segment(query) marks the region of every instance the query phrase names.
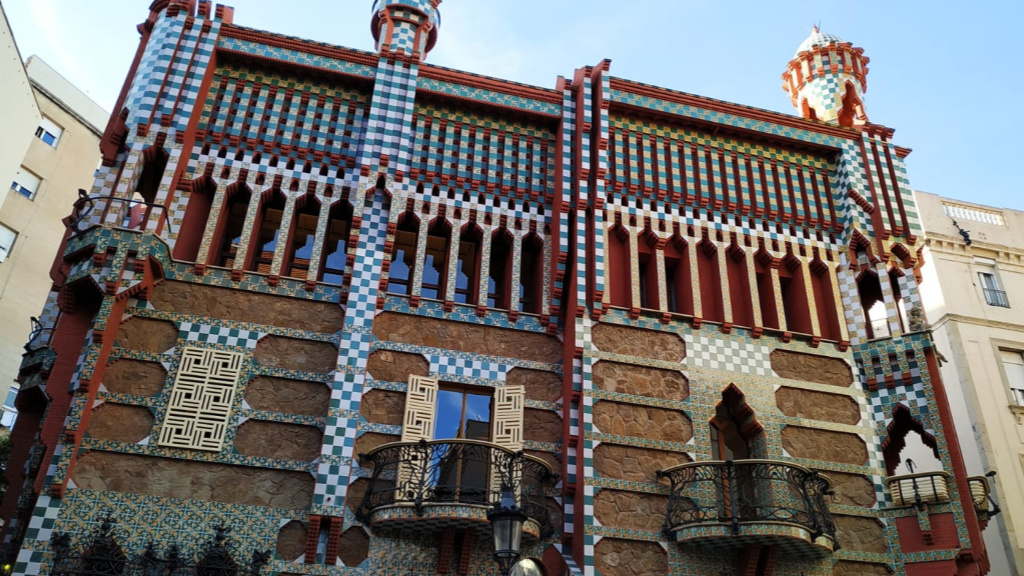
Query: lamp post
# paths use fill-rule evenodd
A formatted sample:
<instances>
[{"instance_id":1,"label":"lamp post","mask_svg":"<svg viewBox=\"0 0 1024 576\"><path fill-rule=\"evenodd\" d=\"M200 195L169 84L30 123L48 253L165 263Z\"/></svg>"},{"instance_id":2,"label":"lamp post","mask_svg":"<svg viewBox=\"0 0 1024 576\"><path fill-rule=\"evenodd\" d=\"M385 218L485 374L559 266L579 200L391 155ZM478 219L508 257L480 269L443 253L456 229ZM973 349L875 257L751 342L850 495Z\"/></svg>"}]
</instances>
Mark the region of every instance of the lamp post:
<instances>
[{"instance_id":1,"label":"lamp post","mask_svg":"<svg viewBox=\"0 0 1024 576\"><path fill-rule=\"evenodd\" d=\"M522 527L526 517L517 504L514 491L508 487L503 487L500 501L488 512L487 517L491 524L494 540L494 559L498 563L501 576L507 576L511 569L520 558Z\"/></svg>"}]
</instances>

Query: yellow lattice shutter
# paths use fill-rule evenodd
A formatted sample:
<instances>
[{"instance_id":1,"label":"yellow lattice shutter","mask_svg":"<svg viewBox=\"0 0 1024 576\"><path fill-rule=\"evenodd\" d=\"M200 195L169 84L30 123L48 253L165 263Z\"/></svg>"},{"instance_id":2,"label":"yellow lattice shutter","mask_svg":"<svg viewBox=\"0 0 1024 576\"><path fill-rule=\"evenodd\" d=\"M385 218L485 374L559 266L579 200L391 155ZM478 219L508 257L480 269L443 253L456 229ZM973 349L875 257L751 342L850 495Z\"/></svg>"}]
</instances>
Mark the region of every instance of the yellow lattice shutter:
<instances>
[{"instance_id":1,"label":"yellow lattice shutter","mask_svg":"<svg viewBox=\"0 0 1024 576\"><path fill-rule=\"evenodd\" d=\"M406 399L405 410L401 440L406 441L432 440L434 433L438 385L438 379L413 375L409 377Z\"/></svg>"},{"instance_id":2,"label":"yellow lattice shutter","mask_svg":"<svg viewBox=\"0 0 1024 576\"><path fill-rule=\"evenodd\" d=\"M523 440L525 389L521 386L503 386L495 389L494 400L494 411L492 425L492 442L514 451L520 451L523 447Z\"/></svg>"},{"instance_id":3,"label":"yellow lattice shutter","mask_svg":"<svg viewBox=\"0 0 1024 576\"><path fill-rule=\"evenodd\" d=\"M184 347L158 442L162 446L215 451L221 451L236 388L241 372L243 353L191 347Z\"/></svg>"}]
</instances>

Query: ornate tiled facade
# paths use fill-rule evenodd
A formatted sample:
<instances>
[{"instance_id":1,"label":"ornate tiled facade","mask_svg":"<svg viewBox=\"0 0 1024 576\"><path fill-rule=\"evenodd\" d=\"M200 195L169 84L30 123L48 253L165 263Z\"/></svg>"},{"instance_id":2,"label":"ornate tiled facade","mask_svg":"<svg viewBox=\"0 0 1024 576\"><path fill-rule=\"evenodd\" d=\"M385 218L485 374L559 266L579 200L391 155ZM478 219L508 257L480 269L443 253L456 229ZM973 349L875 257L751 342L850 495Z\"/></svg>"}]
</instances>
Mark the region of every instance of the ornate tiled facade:
<instances>
[{"instance_id":1,"label":"ornate tiled facade","mask_svg":"<svg viewBox=\"0 0 1024 576\"><path fill-rule=\"evenodd\" d=\"M787 90L811 101L799 119L612 77L608 60L574 71L548 90L433 66L424 60L439 36L438 0L377 1L371 19L378 52L368 53L235 26L232 9L204 2L154 1L125 91L103 139L104 166L72 216L40 332L25 355L9 495L2 505L6 550L17 574L50 574L58 539L81 551L109 512L116 541L129 556L177 545L183 558L196 558L219 525L240 558L268 550L268 574L493 574L486 499L403 504L403 491L379 482L407 482L424 460L387 464L382 454L425 448L443 415L433 400L438 389L488 396L497 405L486 451L498 458L524 458L540 472L522 550L553 574L778 574L984 574L988 563L929 333L920 320L916 250L920 226L903 164L909 150L892 144L893 130L865 121L863 52L817 30L789 65ZM697 523L684 509L682 530L666 519L688 505L664 480L691 462L731 468L736 463L760 461L807 481L795 489L809 502L808 481L832 487L818 517L767 517L726 510L740 498L762 498L780 478L763 478L746 493L735 478L698 492L719 514ZM171 395L184 352L230 351L239 371L220 439L193 437L202 450L160 441L172 410L200 419L204 411ZM952 480L947 501L897 508L886 488L908 431L921 433ZM856 79L854 99L834 93L848 77ZM518 472L516 497L526 499L525 472ZM433 461L441 477L451 469L447 456Z\"/></svg>"}]
</instances>

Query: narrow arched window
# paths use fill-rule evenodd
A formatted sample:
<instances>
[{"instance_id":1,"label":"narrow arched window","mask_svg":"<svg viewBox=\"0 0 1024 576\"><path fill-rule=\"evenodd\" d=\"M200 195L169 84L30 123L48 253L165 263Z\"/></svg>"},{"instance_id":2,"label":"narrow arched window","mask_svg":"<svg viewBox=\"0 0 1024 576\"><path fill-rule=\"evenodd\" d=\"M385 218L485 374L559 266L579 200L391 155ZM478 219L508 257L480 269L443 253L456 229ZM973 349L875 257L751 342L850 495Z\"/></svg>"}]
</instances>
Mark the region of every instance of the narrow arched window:
<instances>
[{"instance_id":1,"label":"narrow arched window","mask_svg":"<svg viewBox=\"0 0 1024 576\"><path fill-rule=\"evenodd\" d=\"M779 279L785 317L788 331L804 334L809 334L813 331L803 269L801 262L791 254L787 254L779 268Z\"/></svg>"},{"instance_id":2,"label":"narrow arched window","mask_svg":"<svg viewBox=\"0 0 1024 576\"><path fill-rule=\"evenodd\" d=\"M490 308L506 310L510 308L510 292L513 240L511 233L506 228L499 228L492 236L488 278L488 301L487 306Z\"/></svg>"},{"instance_id":3,"label":"narrow arched window","mask_svg":"<svg viewBox=\"0 0 1024 576\"><path fill-rule=\"evenodd\" d=\"M408 211L399 216L398 225L396 230L388 279L388 293L410 295L412 274L415 266L418 232L420 221L412 212Z\"/></svg>"},{"instance_id":4,"label":"narrow arched window","mask_svg":"<svg viewBox=\"0 0 1024 576\"><path fill-rule=\"evenodd\" d=\"M286 264L281 268L289 276L301 279L305 279L310 276L309 271L310 261L316 241L316 234L321 206L319 200L313 194L306 194L296 200L295 211L292 217L292 225L293 231L289 240Z\"/></svg>"},{"instance_id":5,"label":"narrow arched window","mask_svg":"<svg viewBox=\"0 0 1024 576\"><path fill-rule=\"evenodd\" d=\"M222 212L217 233L219 237L218 247L215 254L214 265L233 268L240 244L251 195L248 189L244 185L236 184L233 190L228 191L228 197Z\"/></svg>"},{"instance_id":6,"label":"narrow arched window","mask_svg":"<svg viewBox=\"0 0 1024 576\"><path fill-rule=\"evenodd\" d=\"M646 230L638 237L638 273L640 297L640 307L644 309L658 310L661 308L659 298L659 278L657 272L657 238L650 230Z\"/></svg>"},{"instance_id":7,"label":"narrow arched window","mask_svg":"<svg viewBox=\"0 0 1024 576\"><path fill-rule=\"evenodd\" d=\"M250 264L245 268L261 273L269 273L280 236L280 227L287 199L279 189L273 189L263 194L260 209L254 229L258 230L250 259Z\"/></svg>"},{"instance_id":8,"label":"narrow arched window","mask_svg":"<svg viewBox=\"0 0 1024 576\"><path fill-rule=\"evenodd\" d=\"M541 311L543 284L543 242L535 233L531 233L522 239L519 298L519 311L538 315Z\"/></svg>"},{"instance_id":9,"label":"narrow arched window","mask_svg":"<svg viewBox=\"0 0 1024 576\"><path fill-rule=\"evenodd\" d=\"M329 213L325 238L325 243L321 257L321 273L320 277L323 282L334 284L343 284L346 266L347 246L351 231L352 208L346 201L342 200L332 205Z\"/></svg>"},{"instance_id":10,"label":"narrow arched window","mask_svg":"<svg viewBox=\"0 0 1024 576\"><path fill-rule=\"evenodd\" d=\"M724 316L723 295L720 269L718 260L719 256L717 246L706 238L697 244L695 253L698 265L701 298L702 316L704 320L715 322L724 322Z\"/></svg>"},{"instance_id":11,"label":"narrow arched window","mask_svg":"<svg viewBox=\"0 0 1024 576\"><path fill-rule=\"evenodd\" d=\"M734 243L725 252L733 324L745 327L754 327L754 320L752 297L749 279L747 256L744 250Z\"/></svg>"},{"instance_id":12,"label":"narrow arched window","mask_svg":"<svg viewBox=\"0 0 1024 576\"><path fill-rule=\"evenodd\" d=\"M690 257L687 244L679 234L675 234L667 243L664 249L667 308L669 312L689 315L693 315L694 310L693 301L693 285L690 268Z\"/></svg>"},{"instance_id":13,"label":"narrow arched window","mask_svg":"<svg viewBox=\"0 0 1024 576\"><path fill-rule=\"evenodd\" d=\"M456 273L454 302L466 304L476 304L478 300L479 276L481 251L480 250L483 234L479 226L472 224L466 224L460 233Z\"/></svg>"},{"instance_id":14,"label":"narrow arched window","mask_svg":"<svg viewBox=\"0 0 1024 576\"><path fill-rule=\"evenodd\" d=\"M174 247L174 259L190 262L194 262L197 257L209 217L217 185L208 177L194 182L191 190L188 195L187 205Z\"/></svg>"},{"instance_id":15,"label":"narrow arched window","mask_svg":"<svg viewBox=\"0 0 1024 576\"><path fill-rule=\"evenodd\" d=\"M425 298L439 300L445 298L446 290L448 253L451 236L451 225L443 218L436 218L428 229L420 295Z\"/></svg>"},{"instance_id":16,"label":"narrow arched window","mask_svg":"<svg viewBox=\"0 0 1024 576\"><path fill-rule=\"evenodd\" d=\"M774 284L771 270L774 259L762 246L754 256L755 272L759 306L764 328L780 329L779 315L776 303Z\"/></svg>"},{"instance_id":17,"label":"narrow arched window","mask_svg":"<svg viewBox=\"0 0 1024 576\"><path fill-rule=\"evenodd\" d=\"M841 339L840 319L838 306L835 298L828 264L819 258L815 258L810 265L812 289L814 293L820 332L823 339L838 341Z\"/></svg>"},{"instance_id":18,"label":"narrow arched window","mask_svg":"<svg viewBox=\"0 0 1024 576\"><path fill-rule=\"evenodd\" d=\"M135 191L144 202L152 204L156 202L160 184L163 178L170 155L162 148L152 148L144 151L142 171L138 179Z\"/></svg>"},{"instance_id":19,"label":"narrow arched window","mask_svg":"<svg viewBox=\"0 0 1024 576\"><path fill-rule=\"evenodd\" d=\"M631 268L629 234L627 230L619 224L615 224L609 231L607 238L608 243L607 250L607 268L608 272L607 281L608 301L610 305L625 308L632 308Z\"/></svg>"}]
</instances>

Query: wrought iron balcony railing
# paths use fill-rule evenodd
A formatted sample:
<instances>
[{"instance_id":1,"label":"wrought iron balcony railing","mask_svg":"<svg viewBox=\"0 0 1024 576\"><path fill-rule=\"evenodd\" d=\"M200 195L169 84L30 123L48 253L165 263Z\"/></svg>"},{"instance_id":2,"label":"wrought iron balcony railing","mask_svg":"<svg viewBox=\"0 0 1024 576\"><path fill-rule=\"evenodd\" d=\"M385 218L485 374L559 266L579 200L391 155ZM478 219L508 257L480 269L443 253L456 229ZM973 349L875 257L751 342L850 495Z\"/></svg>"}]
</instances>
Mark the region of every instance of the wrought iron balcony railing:
<instances>
[{"instance_id":1,"label":"wrought iron balcony railing","mask_svg":"<svg viewBox=\"0 0 1024 576\"><path fill-rule=\"evenodd\" d=\"M807 549L816 551L839 549L835 539L836 527L825 502L825 496L832 494L830 480L817 472L792 463L770 460L751 459L747 460L685 463L657 473L660 478L668 478L670 482L669 502L664 527L667 535L680 542L695 541L709 537L744 536L735 540L749 543L750 539L763 538L766 543L781 538L798 538L808 544ZM766 529L769 525L778 525L779 530ZM718 527L717 531L707 528Z\"/></svg>"},{"instance_id":2,"label":"wrought iron balcony railing","mask_svg":"<svg viewBox=\"0 0 1024 576\"><path fill-rule=\"evenodd\" d=\"M79 190L79 198L75 201L73 211L67 222L73 239L93 228L102 225L133 230L140 232L167 233L167 214L164 206L130 198L121 198L110 195L90 196L83 190Z\"/></svg>"},{"instance_id":3,"label":"wrought iron balcony railing","mask_svg":"<svg viewBox=\"0 0 1024 576\"><path fill-rule=\"evenodd\" d=\"M547 492L557 477L545 461L487 442L464 440L440 440L438 441L398 442L382 445L368 453L359 455L362 467L372 468L372 474L358 514L359 519L367 524L410 519L399 514L385 514L400 508L411 509L417 518L427 517L448 520L486 520L486 510L501 500L502 489L510 489L516 494L518 505L539 530L539 535L547 535L552 529L546 505Z\"/></svg>"},{"instance_id":4,"label":"wrought iron balcony railing","mask_svg":"<svg viewBox=\"0 0 1024 576\"><path fill-rule=\"evenodd\" d=\"M950 498L948 482L949 476L946 472L924 472L888 477L887 482L894 506L899 507L924 504L936 504L948 502Z\"/></svg>"},{"instance_id":5,"label":"wrought iron balcony railing","mask_svg":"<svg viewBox=\"0 0 1024 576\"><path fill-rule=\"evenodd\" d=\"M989 288L983 288L985 299L988 305L1007 308L1011 308L1010 307L1006 291Z\"/></svg>"}]
</instances>

